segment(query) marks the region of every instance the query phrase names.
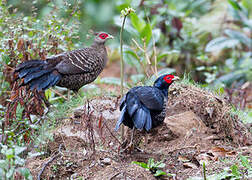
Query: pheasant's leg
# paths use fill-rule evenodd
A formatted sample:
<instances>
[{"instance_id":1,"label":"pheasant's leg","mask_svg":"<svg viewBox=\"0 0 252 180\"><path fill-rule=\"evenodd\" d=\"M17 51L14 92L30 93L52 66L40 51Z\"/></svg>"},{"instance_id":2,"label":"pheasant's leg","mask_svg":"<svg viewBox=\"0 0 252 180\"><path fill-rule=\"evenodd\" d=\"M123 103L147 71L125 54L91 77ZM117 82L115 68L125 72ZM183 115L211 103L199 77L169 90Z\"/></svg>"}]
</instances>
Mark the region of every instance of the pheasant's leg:
<instances>
[{"instance_id":1,"label":"pheasant's leg","mask_svg":"<svg viewBox=\"0 0 252 180\"><path fill-rule=\"evenodd\" d=\"M70 90L68 88L67 93L67 98L69 102L70 99Z\"/></svg>"},{"instance_id":2,"label":"pheasant's leg","mask_svg":"<svg viewBox=\"0 0 252 180\"><path fill-rule=\"evenodd\" d=\"M123 152L129 149L130 153L134 148L134 144L133 141L134 135L135 127L133 127L131 136L130 143L126 146L127 147L123 149L122 152Z\"/></svg>"},{"instance_id":3,"label":"pheasant's leg","mask_svg":"<svg viewBox=\"0 0 252 180\"><path fill-rule=\"evenodd\" d=\"M144 141L144 147L147 147L148 141L148 134L149 133L145 132Z\"/></svg>"},{"instance_id":4,"label":"pheasant's leg","mask_svg":"<svg viewBox=\"0 0 252 180\"><path fill-rule=\"evenodd\" d=\"M128 145L132 145L133 144L134 145L133 141L134 135L135 127L133 127L131 137L130 144Z\"/></svg>"}]
</instances>

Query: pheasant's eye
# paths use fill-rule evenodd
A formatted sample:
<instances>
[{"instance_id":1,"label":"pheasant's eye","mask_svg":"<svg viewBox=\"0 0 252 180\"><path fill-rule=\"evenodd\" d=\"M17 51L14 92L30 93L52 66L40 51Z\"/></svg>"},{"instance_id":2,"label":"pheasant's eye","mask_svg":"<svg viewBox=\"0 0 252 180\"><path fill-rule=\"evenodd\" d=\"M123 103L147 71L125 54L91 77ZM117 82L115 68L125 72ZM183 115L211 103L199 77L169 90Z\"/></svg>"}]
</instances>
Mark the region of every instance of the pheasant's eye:
<instances>
[{"instance_id":1,"label":"pheasant's eye","mask_svg":"<svg viewBox=\"0 0 252 180\"><path fill-rule=\"evenodd\" d=\"M108 37L108 35L107 34L103 33L98 36L102 39L104 39Z\"/></svg>"},{"instance_id":2,"label":"pheasant's eye","mask_svg":"<svg viewBox=\"0 0 252 180\"><path fill-rule=\"evenodd\" d=\"M173 81L171 80L175 77L172 75L168 75L164 77L164 80L169 84Z\"/></svg>"}]
</instances>

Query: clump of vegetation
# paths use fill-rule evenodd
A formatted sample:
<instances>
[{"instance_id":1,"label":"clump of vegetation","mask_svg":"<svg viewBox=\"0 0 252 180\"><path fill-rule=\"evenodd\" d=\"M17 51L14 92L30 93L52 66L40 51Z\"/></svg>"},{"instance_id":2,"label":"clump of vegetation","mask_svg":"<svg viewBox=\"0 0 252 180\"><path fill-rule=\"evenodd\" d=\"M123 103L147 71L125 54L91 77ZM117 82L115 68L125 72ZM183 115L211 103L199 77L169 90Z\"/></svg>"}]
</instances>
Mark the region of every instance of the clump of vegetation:
<instances>
[{"instance_id":1,"label":"clump of vegetation","mask_svg":"<svg viewBox=\"0 0 252 180\"><path fill-rule=\"evenodd\" d=\"M164 175L169 176L173 176L173 174L167 173L161 170L161 169L165 167L165 164L161 162L157 161L159 162L155 162L153 158L151 158L149 159L147 164L143 162L140 162L134 161L131 163L141 166L143 168L144 168L150 171L155 177L164 176Z\"/></svg>"},{"instance_id":2,"label":"clump of vegetation","mask_svg":"<svg viewBox=\"0 0 252 180\"><path fill-rule=\"evenodd\" d=\"M219 173L208 176L206 176L206 179L210 180L221 179L232 179L236 180L243 179L248 179L252 178L252 168L249 159L245 156L243 156L241 155L237 163L236 163L229 167L223 168L223 171ZM187 180L203 180L203 178L199 177L192 177Z\"/></svg>"}]
</instances>

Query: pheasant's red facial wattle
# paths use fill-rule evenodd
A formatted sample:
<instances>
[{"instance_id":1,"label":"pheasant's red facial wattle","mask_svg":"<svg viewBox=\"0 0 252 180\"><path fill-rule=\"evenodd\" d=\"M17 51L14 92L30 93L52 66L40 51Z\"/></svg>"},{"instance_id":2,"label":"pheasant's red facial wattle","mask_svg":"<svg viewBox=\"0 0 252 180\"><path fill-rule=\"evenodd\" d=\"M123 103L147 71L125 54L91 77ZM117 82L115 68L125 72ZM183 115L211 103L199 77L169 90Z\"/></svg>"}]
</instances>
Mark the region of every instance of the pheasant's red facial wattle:
<instances>
[{"instance_id":1,"label":"pheasant's red facial wattle","mask_svg":"<svg viewBox=\"0 0 252 180\"><path fill-rule=\"evenodd\" d=\"M103 33L98 36L102 39L105 39L109 36L107 35L109 34Z\"/></svg>"},{"instance_id":2,"label":"pheasant's red facial wattle","mask_svg":"<svg viewBox=\"0 0 252 180\"><path fill-rule=\"evenodd\" d=\"M168 84L172 83L172 81L174 77L174 75L168 75L164 77L164 79Z\"/></svg>"}]
</instances>

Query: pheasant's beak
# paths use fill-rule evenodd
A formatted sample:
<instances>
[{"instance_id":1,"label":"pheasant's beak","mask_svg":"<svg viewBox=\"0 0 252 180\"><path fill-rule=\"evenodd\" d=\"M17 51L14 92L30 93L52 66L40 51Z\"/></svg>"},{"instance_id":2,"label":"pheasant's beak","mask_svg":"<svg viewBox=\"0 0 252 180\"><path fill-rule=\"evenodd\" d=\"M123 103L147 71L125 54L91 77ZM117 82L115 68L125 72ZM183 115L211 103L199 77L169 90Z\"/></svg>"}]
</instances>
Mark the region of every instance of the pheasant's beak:
<instances>
[{"instance_id":1,"label":"pheasant's beak","mask_svg":"<svg viewBox=\"0 0 252 180\"><path fill-rule=\"evenodd\" d=\"M176 81L178 80L181 79L177 76L173 76L175 77L171 80Z\"/></svg>"},{"instance_id":2,"label":"pheasant's beak","mask_svg":"<svg viewBox=\"0 0 252 180\"><path fill-rule=\"evenodd\" d=\"M107 39L113 39L115 38L111 35L108 35Z\"/></svg>"}]
</instances>

